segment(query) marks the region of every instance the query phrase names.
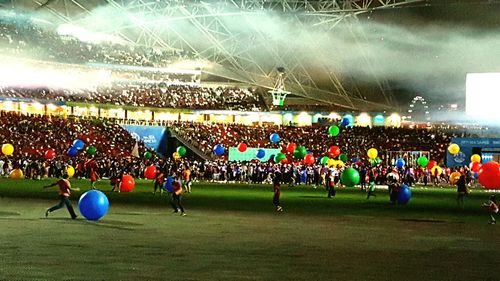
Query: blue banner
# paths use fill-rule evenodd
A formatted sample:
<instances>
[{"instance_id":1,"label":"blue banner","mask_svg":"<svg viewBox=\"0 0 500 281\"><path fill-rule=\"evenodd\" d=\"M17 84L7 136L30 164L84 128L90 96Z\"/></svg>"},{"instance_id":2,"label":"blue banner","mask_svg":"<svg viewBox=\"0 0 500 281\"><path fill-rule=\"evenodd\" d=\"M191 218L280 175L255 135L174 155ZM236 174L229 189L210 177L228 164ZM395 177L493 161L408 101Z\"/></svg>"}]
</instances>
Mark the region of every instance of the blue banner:
<instances>
[{"instance_id":1,"label":"blue banner","mask_svg":"<svg viewBox=\"0 0 500 281\"><path fill-rule=\"evenodd\" d=\"M481 151L490 152L500 150L500 138L452 138L451 143L457 144L460 148L460 152L454 156L447 151L446 163L448 167L454 167L468 165L470 164L470 159L472 155L473 148L481 149ZM482 164L492 160L493 157L485 153L482 158Z\"/></svg>"},{"instance_id":2,"label":"blue banner","mask_svg":"<svg viewBox=\"0 0 500 281\"><path fill-rule=\"evenodd\" d=\"M143 141L145 145L149 148L153 149L160 153L165 154L166 152L166 128L159 126L151 126L129 125L122 125L122 127L126 129L132 136L134 138L139 141Z\"/></svg>"}]
</instances>

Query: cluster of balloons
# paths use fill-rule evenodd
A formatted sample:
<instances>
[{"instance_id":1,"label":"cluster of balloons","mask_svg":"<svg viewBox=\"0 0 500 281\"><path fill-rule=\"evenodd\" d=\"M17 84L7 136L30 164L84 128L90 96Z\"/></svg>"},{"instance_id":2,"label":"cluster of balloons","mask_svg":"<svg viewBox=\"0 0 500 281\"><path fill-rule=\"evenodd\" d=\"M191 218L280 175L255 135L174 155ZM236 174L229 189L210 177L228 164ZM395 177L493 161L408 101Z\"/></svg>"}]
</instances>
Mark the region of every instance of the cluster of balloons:
<instances>
[{"instance_id":1,"label":"cluster of balloons","mask_svg":"<svg viewBox=\"0 0 500 281\"><path fill-rule=\"evenodd\" d=\"M107 212L109 208L109 201L106 195L102 192L98 190L91 190L86 192L80 197L78 205L81 214L88 220L93 221L97 221L103 217Z\"/></svg>"},{"instance_id":2,"label":"cluster of balloons","mask_svg":"<svg viewBox=\"0 0 500 281\"><path fill-rule=\"evenodd\" d=\"M5 156L9 156L13 154L14 150L14 146L12 144L8 143L4 144L3 144L1 148L2 152Z\"/></svg>"}]
</instances>

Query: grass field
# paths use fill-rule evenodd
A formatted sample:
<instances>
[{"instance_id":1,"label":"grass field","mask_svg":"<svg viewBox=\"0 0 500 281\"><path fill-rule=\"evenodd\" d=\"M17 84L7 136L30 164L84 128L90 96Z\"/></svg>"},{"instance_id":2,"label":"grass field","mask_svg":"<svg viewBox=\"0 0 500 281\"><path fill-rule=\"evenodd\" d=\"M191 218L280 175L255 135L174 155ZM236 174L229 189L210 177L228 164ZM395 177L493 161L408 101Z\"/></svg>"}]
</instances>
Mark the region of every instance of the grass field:
<instances>
[{"instance_id":1,"label":"grass field","mask_svg":"<svg viewBox=\"0 0 500 281\"><path fill-rule=\"evenodd\" d=\"M82 218L72 221L65 209L58 210L45 219L44 210L58 202L56 189L42 189L49 181L37 181L0 179L0 280L426 280L500 280L500 231L497 225L488 225L488 213L479 205L488 199L488 193L476 191L467 199L465 210L459 210L456 206L454 189L413 189L413 198L407 206L390 206L386 190L377 191L378 196L367 201L364 193L353 189L338 190L336 199L327 199L324 189L307 187L283 188L281 199L285 212L275 214L272 202L271 186L229 184L194 183L192 194L185 194L183 200L188 216L184 217L172 214L166 196L153 196L151 182L139 181L133 193L110 193L107 181L98 182L97 187L106 192L110 201L110 211L100 222L89 222ZM71 195L76 209L77 199L87 188L89 182L73 180L73 186L83 189Z\"/></svg>"}]
</instances>

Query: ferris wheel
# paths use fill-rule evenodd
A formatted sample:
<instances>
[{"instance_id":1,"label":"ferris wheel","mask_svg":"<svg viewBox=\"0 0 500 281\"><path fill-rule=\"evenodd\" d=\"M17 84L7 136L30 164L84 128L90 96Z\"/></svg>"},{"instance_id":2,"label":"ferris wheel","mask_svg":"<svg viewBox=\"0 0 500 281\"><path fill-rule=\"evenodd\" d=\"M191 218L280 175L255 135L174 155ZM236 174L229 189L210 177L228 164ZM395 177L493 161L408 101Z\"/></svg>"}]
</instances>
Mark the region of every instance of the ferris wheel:
<instances>
[{"instance_id":1,"label":"ferris wheel","mask_svg":"<svg viewBox=\"0 0 500 281\"><path fill-rule=\"evenodd\" d=\"M424 122L422 121L428 122L431 120L429 108L427 102L424 97L420 96L415 96L409 104L409 106L406 113L405 119L415 122Z\"/></svg>"}]
</instances>

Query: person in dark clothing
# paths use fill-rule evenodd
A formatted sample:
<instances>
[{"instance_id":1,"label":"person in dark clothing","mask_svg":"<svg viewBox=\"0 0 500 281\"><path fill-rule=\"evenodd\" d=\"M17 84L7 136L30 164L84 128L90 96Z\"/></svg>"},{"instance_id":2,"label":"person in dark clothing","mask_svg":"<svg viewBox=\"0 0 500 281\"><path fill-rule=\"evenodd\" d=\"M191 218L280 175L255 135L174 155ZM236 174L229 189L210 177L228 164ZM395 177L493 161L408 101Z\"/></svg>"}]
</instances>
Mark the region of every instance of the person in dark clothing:
<instances>
[{"instance_id":1,"label":"person in dark clothing","mask_svg":"<svg viewBox=\"0 0 500 281\"><path fill-rule=\"evenodd\" d=\"M376 194L374 194L375 188L375 178L372 170L368 172L369 183L369 187L366 200L370 198L370 196L375 196L376 198Z\"/></svg>"},{"instance_id":2,"label":"person in dark clothing","mask_svg":"<svg viewBox=\"0 0 500 281\"><path fill-rule=\"evenodd\" d=\"M457 186L457 205L462 209L464 209L464 199L467 194L468 194L467 190L466 183L465 175L462 174L458 180L456 184Z\"/></svg>"},{"instance_id":3,"label":"person in dark clothing","mask_svg":"<svg viewBox=\"0 0 500 281\"><path fill-rule=\"evenodd\" d=\"M71 192L71 185L68 179L70 177L66 174L65 174L62 179L61 179L54 183L50 185L44 186L44 188L48 188L53 186L58 185L59 187L60 202L56 205L46 210L45 215L45 217L48 217L49 213L61 208L62 208L65 204L70 214L72 219L76 219L78 215L76 215L69 199Z\"/></svg>"},{"instance_id":4,"label":"person in dark clothing","mask_svg":"<svg viewBox=\"0 0 500 281\"><path fill-rule=\"evenodd\" d=\"M186 214L183 207L181 202L182 196L182 188L181 184L177 178L175 178L172 184L172 188L171 199L170 203L174 210L174 213L178 213L180 209L181 213L181 216L186 216Z\"/></svg>"},{"instance_id":5,"label":"person in dark clothing","mask_svg":"<svg viewBox=\"0 0 500 281\"><path fill-rule=\"evenodd\" d=\"M281 194L280 190L280 186L282 179L283 181L282 173L278 170L274 173L273 182L273 190L274 194L273 199L273 203L275 207L277 212L281 212L284 210L283 209L280 205L280 194Z\"/></svg>"}]
</instances>

